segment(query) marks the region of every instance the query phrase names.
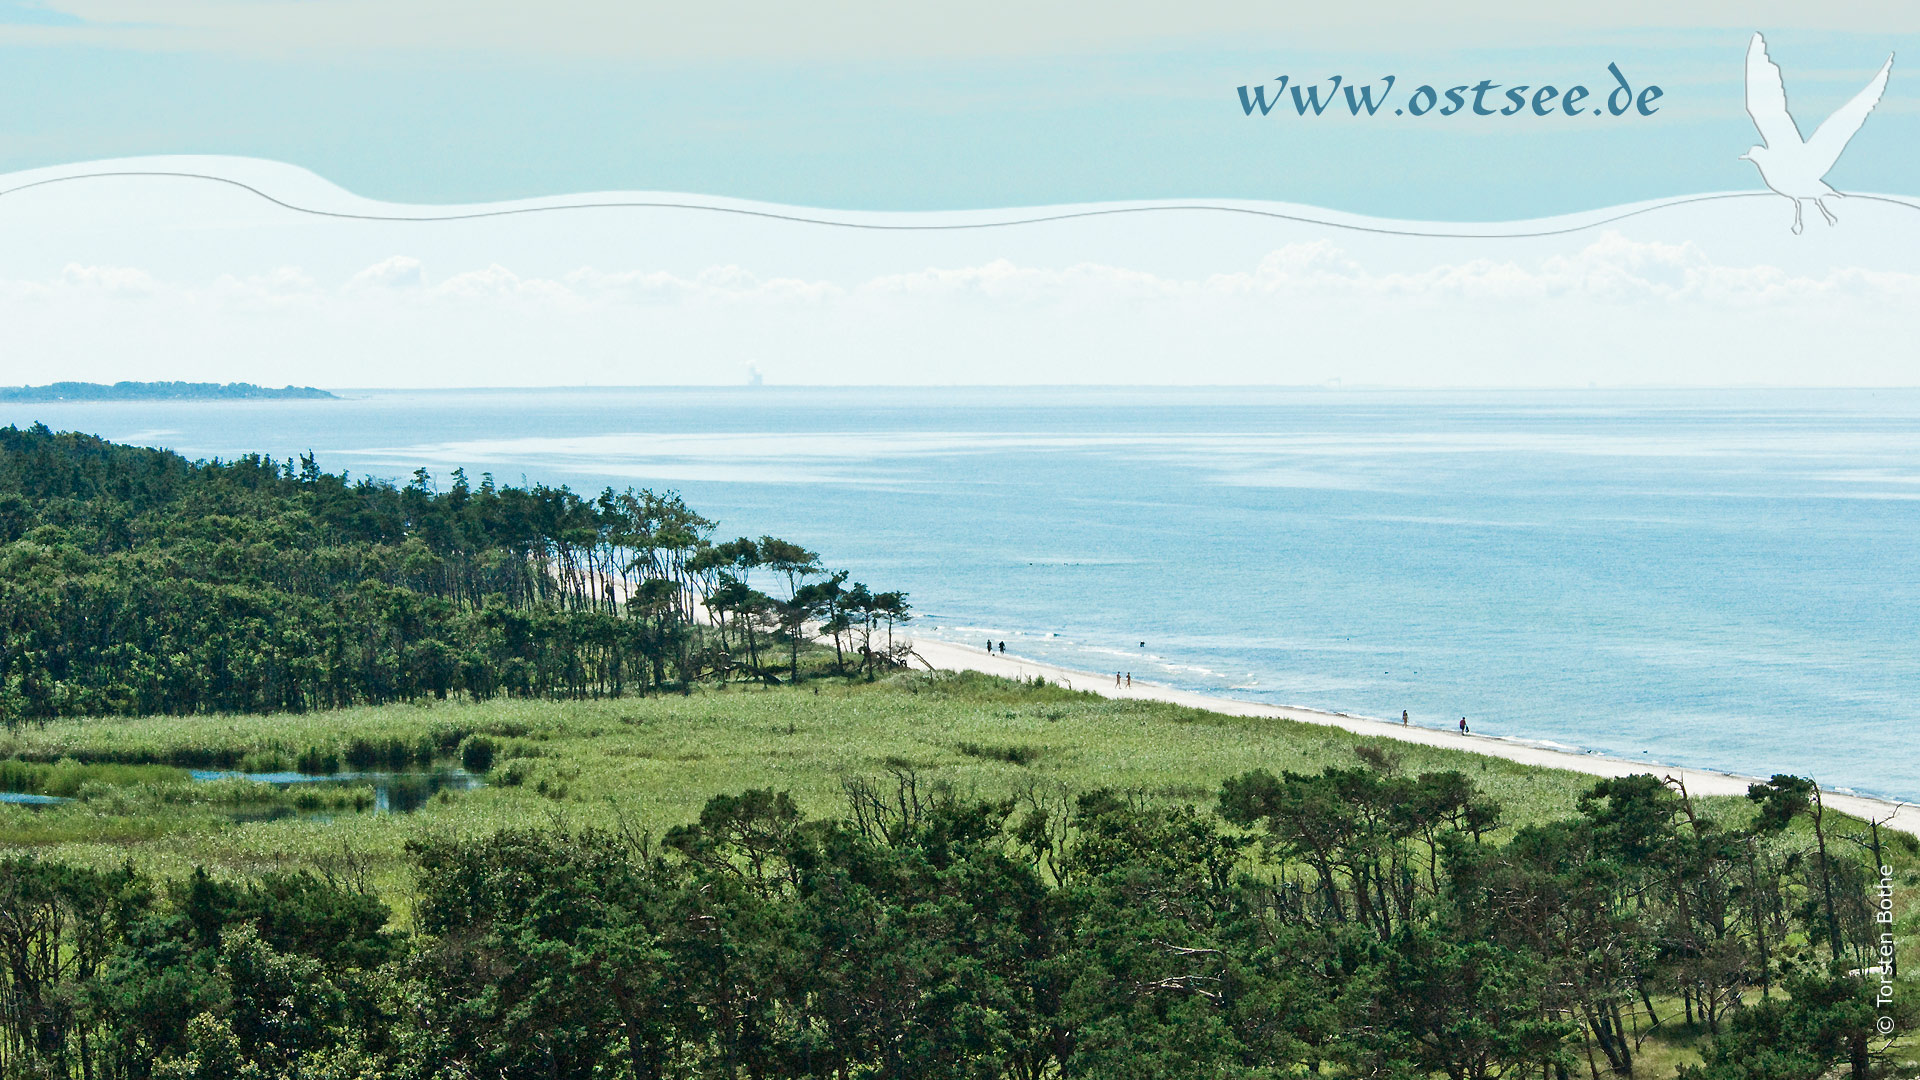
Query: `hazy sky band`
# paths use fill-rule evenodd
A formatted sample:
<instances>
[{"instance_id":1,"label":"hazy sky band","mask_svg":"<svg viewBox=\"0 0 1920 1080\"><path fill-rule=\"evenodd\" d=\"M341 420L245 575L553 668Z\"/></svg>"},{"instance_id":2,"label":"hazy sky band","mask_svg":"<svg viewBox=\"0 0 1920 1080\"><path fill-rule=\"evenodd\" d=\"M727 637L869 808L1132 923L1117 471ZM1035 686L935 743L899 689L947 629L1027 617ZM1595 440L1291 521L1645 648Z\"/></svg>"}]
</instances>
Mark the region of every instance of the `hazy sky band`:
<instances>
[{"instance_id":1,"label":"hazy sky band","mask_svg":"<svg viewBox=\"0 0 1920 1080\"><path fill-rule=\"evenodd\" d=\"M1548 5L1510 0L1351 4L1265 0L1192 0L1175 6L1152 0L1036 4L1026 0L978 0L965 4L901 4L893 0L842 0L805 6L782 0L720 0L705 4L591 0L316 0L0 0L0 22L16 24L15 39L261 55L307 52L458 51L679 62L1046 56L1247 40L1315 48L1437 49L1553 45L1613 31L1645 36L1670 31L1765 28L1879 35L1920 33L1920 10L1904 0L1845 0L1816 4L1795 0L1611 0L1605 3Z\"/></svg>"},{"instance_id":2,"label":"hazy sky band","mask_svg":"<svg viewBox=\"0 0 1920 1080\"><path fill-rule=\"evenodd\" d=\"M794 5L736 2L699 17L680 7L559 3L530 21L525 5L431 2L294 4L271 0L172 3L0 1L0 96L21 104L0 121L0 170L147 153L225 153L289 160L369 196L438 203L600 190L685 191L845 209L975 208L1143 198L1258 198L1408 219L1495 220L1584 210L1642 199L1758 186L1741 154L1755 139L1741 104L1741 52L1752 29L1766 29L1801 112L1820 116L1848 97L1893 49L1920 58L1920 16L1912 5L1691 5L1683 18L1647 2L1519 18L1492 4L1451 5L1444 24L1429 6L1323 10L1295 5L1204 3L1170 14L1145 4L1037 11L1007 3L969 6L966 16L902 17L899 5L837 4L799 20ZM1246 116L1235 88L1288 74L1294 81L1399 76L1444 87L1479 80L1608 88L1607 63L1665 91L1652 118L1502 117ZM1838 188L1919 194L1920 106L1897 60L1889 94L1831 178Z\"/></svg>"}]
</instances>

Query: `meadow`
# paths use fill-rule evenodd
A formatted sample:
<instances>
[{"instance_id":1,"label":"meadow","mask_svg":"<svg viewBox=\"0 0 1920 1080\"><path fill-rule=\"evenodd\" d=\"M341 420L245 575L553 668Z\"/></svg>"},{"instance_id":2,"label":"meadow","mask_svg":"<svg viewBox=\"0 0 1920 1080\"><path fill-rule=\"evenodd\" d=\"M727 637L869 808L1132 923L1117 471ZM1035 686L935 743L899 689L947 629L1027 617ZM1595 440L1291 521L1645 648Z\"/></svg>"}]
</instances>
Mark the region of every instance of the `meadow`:
<instances>
[{"instance_id":1,"label":"meadow","mask_svg":"<svg viewBox=\"0 0 1920 1080\"><path fill-rule=\"evenodd\" d=\"M1116 701L1051 685L1024 684L971 673L913 673L874 681L815 679L797 688L738 684L694 687L689 694L582 701L509 700L368 707L302 714L66 719L28 725L0 738L0 785L75 798L55 807L0 806L0 843L91 866L131 860L148 872L175 877L199 865L234 874L352 856L390 885L402 870L405 841L426 836L482 835L510 825L593 824L654 835L693 819L710 797L759 787L788 792L810 816L840 813L847 781L910 770L921 783L992 798L1113 788L1157 801L1211 807L1223 780L1253 769L1308 771L1359 764L1355 751L1368 746L1410 772L1459 769L1503 806L1507 823L1522 824L1566 816L1592 778L1569 772L1533 769L1481 755L1428 749L1295 722L1233 717L1149 701ZM241 780L192 783L189 767L271 772L318 764L337 768L451 766L476 745L491 748L484 787L440 793L411 814L374 814L366 788L353 784L284 787ZM263 821L262 808L283 804L296 812Z\"/></svg>"}]
</instances>

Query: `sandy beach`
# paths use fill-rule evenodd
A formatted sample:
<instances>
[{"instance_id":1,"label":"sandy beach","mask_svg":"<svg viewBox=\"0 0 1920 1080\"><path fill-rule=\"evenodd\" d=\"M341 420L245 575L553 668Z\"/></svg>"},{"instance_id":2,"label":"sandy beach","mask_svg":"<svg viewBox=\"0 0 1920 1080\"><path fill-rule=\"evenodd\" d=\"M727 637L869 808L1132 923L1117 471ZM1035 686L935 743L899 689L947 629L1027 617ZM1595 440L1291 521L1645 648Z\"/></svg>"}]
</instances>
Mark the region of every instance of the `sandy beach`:
<instances>
[{"instance_id":1,"label":"sandy beach","mask_svg":"<svg viewBox=\"0 0 1920 1080\"><path fill-rule=\"evenodd\" d=\"M1742 796L1757 777L1633 761L1596 754L1562 751L1499 738L1402 724L1374 718L1295 707L1277 706L1203 694L1135 680L1131 687L1114 687L1112 675L1069 669L1010 654L989 654L980 648L921 638L915 640L914 651L930 669L969 670L1026 680L1036 677L1107 697L1154 700L1236 716L1277 718L1341 728L1354 733L1493 756L1533 766L1562 769L1604 777L1649 772L1683 782L1690 794ZM1911 834L1920 835L1920 807L1828 790L1822 795L1825 806ZM1792 762L1782 761L1782 771L1792 771Z\"/></svg>"}]
</instances>

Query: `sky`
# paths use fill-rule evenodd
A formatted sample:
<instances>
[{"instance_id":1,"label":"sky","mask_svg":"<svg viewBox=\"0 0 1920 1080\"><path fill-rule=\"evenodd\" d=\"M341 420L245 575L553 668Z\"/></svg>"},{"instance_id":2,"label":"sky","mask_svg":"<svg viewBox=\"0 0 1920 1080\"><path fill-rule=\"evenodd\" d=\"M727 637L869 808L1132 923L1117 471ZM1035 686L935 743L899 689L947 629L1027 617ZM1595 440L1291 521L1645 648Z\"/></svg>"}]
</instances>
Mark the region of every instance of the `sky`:
<instances>
[{"instance_id":1,"label":"sky","mask_svg":"<svg viewBox=\"0 0 1920 1080\"><path fill-rule=\"evenodd\" d=\"M876 0L800 5L783 0L674 4L558 0L540 5L477 0L0 0L0 172L103 158L183 153L253 156L304 166L357 193L392 201L446 203L605 190L681 191L841 209L956 209L1124 199L1223 197L1281 200L1379 216L1434 220L1498 220L1569 212L1662 196L1758 187L1758 175L1738 157L1756 138L1741 107L1741 59L1750 33L1764 29L1805 130L1857 91L1892 50L1920 59L1920 5L1886 2L1511 4L1291 4L1251 0L1160 3L904 5ZM1613 87L1607 64L1663 92L1653 116L1348 116L1246 115L1236 89L1277 79L1374 81L1392 73L1402 90L1478 83ZM1920 104L1897 61L1890 92L1830 179L1843 190L1920 193Z\"/></svg>"},{"instance_id":2,"label":"sky","mask_svg":"<svg viewBox=\"0 0 1920 1080\"><path fill-rule=\"evenodd\" d=\"M1107 0L1101 3L730 0L667 4L611 0L0 0L0 373L0 383L175 378L345 387L695 384L1232 383L1448 386L1915 385L1920 379L1920 93L1904 65L1920 57L1920 5L1907 0L1628 0L1575 4ZM757 200L840 213L973 211L1121 200L1266 200L1399 221L1490 223L1582 213L1591 227L1537 240L1388 237L1336 226L1189 211L961 233L876 233L692 211L623 208L431 224L306 217L232 186L160 177L85 180L13 191L22 170L97 171L84 162L172 154L168 168L235 178L293 204L406 217L415 207L613 191L686 193L670 201ZM1805 235L1741 155L1759 139L1744 109L1744 55L1760 30L1808 134L1897 54L1886 95L1827 178L1841 191L1897 198L1842 200L1834 226L1808 207ZM1496 111L1513 87L1589 90L1573 111L1407 115L1416 86L1471 87L1485 80ZM1394 95L1373 115L1248 107L1279 83L1386 85ZM1603 208L1728 191L1749 193L1600 225Z\"/></svg>"},{"instance_id":3,"label":"sky","mask_svg":"<svg viewBox=\"0 0 1920 1080\"><path fill-rule=\"evenodd\" d=\"M151 158L154 171L227 177L247 187L165 175L102 177L41 185L0 197L0 383L161 379L355 387L722 384L828 385L1103 384L1426 386L1914 386L1920 287L1920 201L1840 200L1833 227L1816 217L1795 236L1789 200L1766 192L1679 203L1624 218L1597 211L1532 235L1408 233L1165 204L1041 224L951 230L873 230L726 212L727 201L676 195L669 206L617 205L446 221L407 220L408 206L364 201L301 169L251 158ZM1004 220L1004 211L908 215L907 224ZM401 220L301 215L251 192L318 211ZM814 211L828 220L903 222L875 214Z\"/></svg>"}]
</instances>

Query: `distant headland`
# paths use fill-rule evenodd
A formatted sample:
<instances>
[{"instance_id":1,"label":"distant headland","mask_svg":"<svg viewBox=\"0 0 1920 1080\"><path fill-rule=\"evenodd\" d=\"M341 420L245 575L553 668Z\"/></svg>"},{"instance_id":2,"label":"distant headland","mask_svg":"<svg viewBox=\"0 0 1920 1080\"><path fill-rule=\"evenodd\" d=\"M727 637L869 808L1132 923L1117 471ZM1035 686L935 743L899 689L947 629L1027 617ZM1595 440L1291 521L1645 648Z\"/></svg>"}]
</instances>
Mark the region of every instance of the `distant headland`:
<instances>
[{"instance_id":1,"label":"distant headland","mask_svg":"<svg viewBox=\"0 0 1920 1080\"><path fill-rule=\"evenodd\" d=\"M287 399L335 399L336 395L316 388L288 386L277 389L248 383L148 382L124 381L112 384L77 382L59 382L41 386L0 387L0 401L13 402L193 400Z\"/></svg>"}]
</instances>

